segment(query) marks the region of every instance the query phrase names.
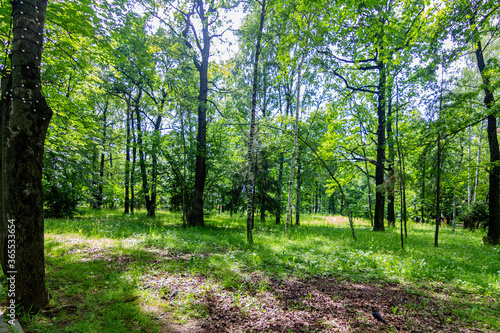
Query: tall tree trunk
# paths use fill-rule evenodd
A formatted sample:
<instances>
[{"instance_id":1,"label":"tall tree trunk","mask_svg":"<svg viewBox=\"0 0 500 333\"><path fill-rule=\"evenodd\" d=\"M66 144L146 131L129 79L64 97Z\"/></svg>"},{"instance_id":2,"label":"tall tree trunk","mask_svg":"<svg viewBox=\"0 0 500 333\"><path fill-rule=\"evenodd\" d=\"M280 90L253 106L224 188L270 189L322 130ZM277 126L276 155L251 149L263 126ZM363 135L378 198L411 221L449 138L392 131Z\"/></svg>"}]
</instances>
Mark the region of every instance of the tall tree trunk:
<instances>
[{"instance_id":1,"label":"tall tree trunk","mask_svg":"<svg viewBox=\"0 0 500 333\"><path fill-rule=\"evenodd\" d=\"M104 195L103 192L104 172L105 164L105 155L104 151L101 152L100 161L99 177L98 190L98 197L97 206L100 210L102 208L103 204Z\"/></svg>"},{"instance_id":2,"label":"tall tree trunk","mask_svg":"<svg viewBox=\"0 0 500 333\"><path fill-rule=\"evenodd\" d=\"M197 10L199 17L202 22L202 39L203 47L200 46L201 62L194 62L199 72L199 78L200 82L198 100L198 121L197 144L195 171L195 182L191 210L188 219L188 226L204 226L204 193L206 177L206 142L207 124L206 117L208 98L208 69L209 63L211 38L209 34L209 26L204 7L202 0L197 0Z\"/></svg>"},{"instance_id":3,"label":"tall tree trunk","mask_svg":"<svg viewBox=\"0 0 500 333\"><path fill-rule=\"evenodd\" d=\"M367 194L368 213L370 221L371 227L373 227L373 219L372 210L371 193L372 195L371 186L370 175L368 165L366 154L365 142L363 129L362 128L362 121L360 121L360 132L362 144L362 151L364 160L366 176L368 195Z\"/></svg>"},{"instance_id":4,"label":"tall tree trunk","mask_svg":"<svg viewBox=\"0 0 500 333\"><path fill-rule=\"evenodd\" d=\"M318 198L319 188L318 183L319 182L315 181L315 202L314 211L317 215L319 209Z\"/></svg>"},{"instance_id":5,"label":"tall tree trunk","mask_svg":"<svg viewBox=\"0 0 500 333\"><path fill-rule=\"evenodd\" d=\"M296 199L296 209L295 213L296 217L296 221L295 223L298 227L300 224L300 214L301 194L300 196L301 188L301 148L300 146L298 152L297 165L297 178Z\"/></svg>"},{"instance_id":6,"label":"tall tree trunk","mask_svg":"<svg viewBox=\"0 0 500 333\"><path fill-rule=\"evenodd\" d=\"M280 224L281 220L282 206L282 185L283 177L284 157L283 152L280 152L279 159L280 160L278 176L278 184L276 200L277 202L276 223L276 224Z\"/></svg>"},{"instance_id":7,"label":"tall tree trunk","mask_svg":"<svg viewBox=\"0 0 500 333\"><path fill-rule=\"evenodd\" d=\"M437 145L437 168L436 191L436 213L435 217L436 221L435 228L434 247L438 247L438 240L440 221L440 185L441 163L441 145L440 141L441 141L440 135L438 132Z\"/></svg>"},{"instance_id":8,"label":"tall tree trunk","mask_svg":"<svg viewBox=\"0 0 500 333\"><path fill-rule=\"evenodd\" d=\"M101 209L103 205L103 201L104 197L103 192L104 177L105 163L105 150L107 131L107 114L108 110L109 102L108 98L106 98L106 102L103 111L103 131L101 141L101 154L100 158L99 179L98 186L97 205L97 209Z\"/></svg>"},{"instance_id":9,"label":"tall tree trunk","mask_svg":"<svg viewBox=\"0 0 500 333\"><path fill-rule=\"evenodd\" d=\"M404 178L401 180L402 184L402 198L403 202L402 203L403 207L402 212L402 218L404 225L404 230L406 239L408 237L407 230L407 212L406 191L406 183ZM402 177L404 177L405 173L405 169L404 156L403 157L402 155L401 160Z\"/></svg>"},{"instance_id":10,"label":"tall tree trunk","mask_svg":"<svg viewBox=\"0 0 500 333\"><path fill-rule=\"evenodd\" d=\"M481 42L479 39L476 45L475 53L478 67L484 86L484 103L488 112L488 125L487 129L488 137L488 141L490 152L490 163L491 163L489 175L489 190L488 194L489 200L489 216L488 225L489 223L488 233L485 239L485 243L496 245L500 244L500 167L498 163L500 156L497 132L497 121L492 109L495 101L493 93L490 89L490 79L489 74L485 69L485 64Z\"/></svg>"},{"instance_id":11,"label":"tall tree trunk","mask_svg":"<svg viewBox=\"0 0 500 333\"><path fill-rule=\"evenodd\" d=\"M475 175L474 186L473 203L475 204L476 202L478 189L479 175L479 170L481 153L482 139L483 126L483 122L480 123L479 135L479 139L477 152L476 163Z\"/></svg>"},{"instance_id":12,"label":"tall tree trunk","mask_svg":"<svg viewBox=\"0 0 500 333\"><path fill-rule=\"evenodd\" d=\"M455 232L456 224L456 188L454 188L453 191L453 226L452 230L453 234ZM458 178L459 175L461 170L463 160L464 152L462 141L460 138L460 143L461 151L460 160L458 166L457 171L455 175L455 178Z\"/></svg>"},{"instance_id":13,"label":"tall tree trunk","mask_svg":"<svg viewBox=\"0 0 500 333\"><path fill-rule=\"evenodd\" d=\"M142 182L142 188L147 212L149 212L151 205L150 194L147 175L146 165L143 140L142 125L139 104L136 104L135 109L136 116L137 138L137 143L139 150L139 164Z\"/></svg>"},{"instance_id":14,"label":"tall tree trunk","mask_svg":"<svg viewBox=\"0 0 500 333\"><path fill-rule=\"evenodd\" d=\"M345 200L344 196L341 196L340 212L340 215L343 215L344 207L344 198Z\"/></svg>"},{"instance_id":15,"label":"tall tree trunk","mask_svg":"<svg viewBox=\"0 0 500 333\"><path fill-rule=\"evenodd\" d=\"M291 164L288 187L287 214L285 228L285 233L288 237L291 225L292 215L293 184L294 180L295 165L298 147L298 138L299 126L301 89L302 69L306 54L306 51L308 47L309 38L307 36L306 44L303 50L300 61L298 71L297 85L296 100L295 121L294 132L294 144L292 156L291 160ZM308 18L307 28L308 30L311 20L311 14Z\"/></svg>"},{"instance_id":16,"label":"tall tree trunk","mask_svg":"<svg viewBox=\"0 0 500 333\"><path fill-rule=\"evenodd\" d=\"M257 100L258 80L258 68L261 49L261 41L264 24L266 7L266 0L263 0L261 4L261 8L259 28L257 35L253 68L253 82L252 89L251 112L250 126L249 143L247 154L248 162L248 174L246 190L247 188L247 240L249 244L253 244L253 227L254 209L253 205L255 181L254 166L254 161L253 161L255 145L255 129L256 125L255 117Z\"/></svg>"},{"instance_id":17,"label":"tall tree trunk","mask_svg":"<svg viewBox=\"0 0 500 333\"><path fill-rule=\"evenodd\" d=\"M468 132L468 162L467 183L467 204L468 212L470 209L470 205L472 201L472 189L470 181L471 175L470 176L471 162L471 148L472 142L471 127L469 127Z\"/></svg>"},{"instance_id":18,"label":"tall tree trunk","mask_svg":"<svg viewBox=\"0 0 500 333\"><path fill-rule=\"evenodd\" d=\"M267 159L264 150L260 150L259 155L260 153L260 170L259 167L259 162L258 164L259 158L255 162L255 175L258 175L258 169L263 181L260 185L261 188L257 188L257 184L254 184L256 188L255 189L255 193L257 193L257 189L261 193L260 198L260 222L265 224L266 218L266 205L265 201L266 193L265 181L267 176L268 171L267 164Z\"/></svg>"},{"instance_id":19,"label":"tall tree trunk","mask_svg":"<svg viewBox=\"0 0 500 333\"><path fill-rule=\"evenodd\" d=\"M4 76L1 83L0 120L0 136L1 152L0 165L1 221L0 256L3 272L9 282L8 287L6 317L14 316L15 310L20 306L25 312L37 313L48 303L48 295L45 282L44 245L44 226L42 176L44 143L52 112L43 95L41 87L40 66L44 38L43 29L47 4L47 0L24 0L11 2L12 8L13 35L11 57L11 71Z\"/></svg>"},{"instance_id":20,"label":"tall tree trunk","mask_svg":"<svg viewBox=\"0 0 500 333\"><path fill-rule=\"evenodd\" d=\"M187 156L186 143L184 125L184 120L182 112L181 112L180 116L181 120L181 132L183 148L183 173L182 196L182 214L183 228L186 228L187 224L187 218L186 195L187 189L186 191L187 163ZM232 216L232 202L231 204L231 218Z\"/></svg>"},{"instance_id":21,"label":"tall tree trunk","mask_svg":"<svg viewBox=\"0 0 500 333\"><path fill-rule=\"evenodd\" d=\"M332 206L332 215L335 215L336 214L335 203L335 195L336 191L332 194L331 198Z\"/></svg>"},{"instance_id":22,"label":"tall tree trunk","mask_svg":"<svg viewBox=\"0 0 500 333\"><path fill-rule=\"evenodd\" d=\"M401 159L402 181L401 179L402 187L402 197L403 201L402 204L403 206L402 217L404 225L405 237L407 237L407 211L406 190L406 180L404 179L405 171L404 154L402 154L400 158Z\"/></svg>"},{"instance_id":23,"label":"tall tree trunk","mask_svg":"<svg viewBox=\"0 0 500 333\"><path fill-rule=\"evenodd\" d=\"M124 181L125 185L124 211L125 215L130 213L130 156L131 140L130 125L131 111L130 98L126 101L127 103L126 128L126 147L125 170L125 177Z\"/></svg>"},{"instance_id":24,"label":"tall tree trunk","mask_svg":"<svg viewBox=\"0 0 500 333\"><path fill-rule=\"evenodd\" d=\"M378 100L377 113L378 117L377 140L377 153L375 177L376 183L376 190L375 213L373 231L384 231L384 217L385 195L383 191L384 177L385 149L385 138L386 140L385 131L386 127L385 106L385 98L386 72L385 65L381 60L378 64L379 71L378 96Z\"/></svg>"},{"instance_id":25,"label":"tall tree trunk","mask_svg":"<svg viewBox=\"0 0 500 333\"><path fill-rule=\"evenodd\" d=\"M399 163L400 183L401 209L401 224L400 222L401 230L401 242L402 248L404 251L403 228L403 224L404 228L405 237L407 237L407 217L406 194L406 183L405 176L404 155L401 147L399 127L399 88L397 78L396 80L396 111L395 120L396 130L395 137L398 156Z\"/></svg>"},{"instance_id":26,"label":"tall tree trunk","mask_svg":"<svg viewBox=\"0 0 500 333\"><path fill-rule=\"evenodd\" d=\"M263 87L262 92L263 90L262 105L263 103L262 112L262 117L263 121L266 118L267 112L268 96L267 98L268 79L267 81L268 75L263 70L262 77L263 83ZM261 165L260 169L264 180L266 180L269 174L269 166L266 151L263 149L260 150L261 160ZM260 219L261 223L266 223L266 206L262 201L261 204ZM266 190L266 189L264 186L261 190L264 195Z\"/></svg>"},{"instance_id":27,"label":"tall tree trunk","mask_svg":"<svg viewBox=\"0 0 500 333\"><path fill-rule=\"evenodd\" d=\"M438 248L438 243L439 227L441 222L440 201L440 187L441 165L441 137L438 128L437 143L437 165L436 170L437 174L436 181L436 210L435 214L436 218L435 237L434 242L434 246ZM444 69L444 65L442 68L442 75L440 88L439 109L439 116L441 116L443 109L443 85L444 81L443 77Z\"/></svg>"},{"instance_id":28,"label":"tall tree trunk","mask_svg":"<svg viewBox=\"0 0 500 333\"><path fill-rule=\"evenodd\" d=\"M130 213L132 214L134 213L135 201L135 173L137 157L137 143L135 127L133 112L131 111L131 122L132 144L132 159L131 172L130 179L131 177L130 192L131 195L130 200ZM135 102L135 107L138 108L140 94L138 94L138 98Z\"/></svg>"},{"instance_id":29,"label":"tall tree trunk","mask_svg":"<svg viewBox=\"0 0 500 333\"><path fill-rule=\"evenodd\" d=\"M281 220L282 208L282 187L283 177L284 159L284 155L283 150L280 150L279 159L280 163L279 168L278 179L277 200L278 204L276 218L276 224L280 224ZM285 114L287 117L292 115L292 95L291 97L292 84L288 78L285 78L284 88L285 92L285 98L286 102L285 109Z\"/></svg>"},{"instance_id":30,"label":"tall tree trunk","mask_svg":"<svg viewBox=\"0 0 500 333\"><path fill-rule=\"evenodd\" d=\"M394 227L395 225L395 175L394 170L395 156L394 141L392 127L392 94L390 86L388 89L388 102L386 128L387 126L387 139L389 155L388 162L388 178L387 183L388 187L387 198L387 221L388 225Z\"/></svg>"},{"instance_id":31,"label":"tall tree trunk","mask_svg":"<svg viewBox=\"0 0 500 333\"><path fill-rule=\"evenodd\" d=\"M425 184L426 164L426 160L427 146L426 146L423 151L420 157L421 164L422 170L422 181L421 186L422 184L421 193L421 223L425 223L425 199L426 191Z\"/></svg>"},{"instance_id":32,"label":"tall tree trunk","mask_svg":"<svg viewBox=\"0 0 500 333\"><path fill-rule=\"evenodd\" d=\"M154 128L152 150L152 158L151 181L151 195L150 204L147 213L148 217L154 217L156 213L157 199L157 186L158 164L158 148L160 144L160 139L161 135L160 131L161 127L162 116L160 114L157 118L154 124Z\"/></svg>"},{"instance_id":33,"label":"tall tree trunk","mask_svg":"<svg viewBox=\"0 0 500 333\"><path fill-rule=\"evenodd\" d=\"M265 206L262 202L261 204L260 211L260 221L261 223L265 223L266 221L266 216L265 212L266 212Z\"/></svg>"}]
</instances>

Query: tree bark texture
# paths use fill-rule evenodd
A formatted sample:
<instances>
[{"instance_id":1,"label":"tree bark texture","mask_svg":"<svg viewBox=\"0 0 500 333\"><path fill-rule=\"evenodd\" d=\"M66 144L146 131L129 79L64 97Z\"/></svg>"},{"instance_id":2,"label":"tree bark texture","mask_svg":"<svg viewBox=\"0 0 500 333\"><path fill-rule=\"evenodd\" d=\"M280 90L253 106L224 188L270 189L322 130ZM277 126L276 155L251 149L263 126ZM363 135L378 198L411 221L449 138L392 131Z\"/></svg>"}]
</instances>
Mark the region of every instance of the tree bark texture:
<instances>
[{"instance_id":1,"label":"tree bark texture","mask_svg":"<svg viewBox=\"0 0 500 333\"><path fill-rule=\"evenodd\" d=\"M440 223L440 219L441 215L440 210L440 190L441 160L441 153L440 134L438 134L437 143L437 167L436 192L436 213L435 217L436 221L435 228L434 247L438 247L438 239Z\"/></svg>"},{"instance_id":2,"label":"tree bark texture","mask_svg":"<svg viewBox=\"0 0 500 333\"><path fill-rule=\"evenodd\" d=\"M485 94L484 103L489 113L487 120L488 122L487 126L488 140L490 155L489 189L488 195L489 199L489 208L488 233L486 237L486 243L496 245L500 244L500 164L500 156L497 132L497 123L496 118L492 113L491 115L494 102L494 97L490 87L490 78L486 68L481 41L478 40L475 51L478 68L483 81Z\"/></svg>"},{"instance_id":3,"label":"tree bark texture","mask_svg":"<svg viewBox=\"0 0 500 333\"><path fill-rule=\"evenodd\" d=\"M481 159L480 160L481 154L482 137L483 129L483 123L482 121L479 130L479 139L477 152L476 161L475 175L474 186L473 203L475 204L476 202L478 189L479 177L479 170Z\"/></svg>"},{"instance_id":4,"label":"tree bark texture","mask_svg":"<svg viewBox=\"0 0 500 333\"><path fill-rule=\"evenodd\" d=\"M151 183L151 194L150 205L147 212L147 216L154 217L156 213L157 199L157 189L158 167L158 148L160 144L160 139L161 135L160 131L161 127L162 117L160 114L157 118L154 124L153 142L152 149L152 160Z\"/></svg>"},{"instance_id":5,"label":"tree bark texture","mask_svg":"<svg viewBox=\"0 0 500 333\"><path fill-rule=\"evenodd\" d=\"M13 35L11 59L11 71L4 73L2 80L1 119L1 174L0 178L1 190L1 224L0 253L3 272L7 277L15 280L15 291L12 295L8 292L8 304L15 302L26 311L39 312L48 302L48 295L45 282L44 247L44 228L42 174L45 136L53 113L42 95L40 69L43 41L43 29L47 4L46 0L12 1Z\"/></svg>"},{"instance_id":6,"label":"tree bark texture","mask_svg":"<svg viewBox=\"0 0 500 333\"><path fill-rule=\"evenodd\" d=\"M471 175L470 177L471 161L471 146L472 144L471 127L469 127L468 132L468 140L469 138L468 147L468 159L467 184L467 206L468 210L470 209L470 205L472 200L472 189L470 181Z\"/></svg>"},{"instance_id":7,"label":"tree bark texture","mask_svg":"<svg viewBox=\"0 0 500 333\"><path fill-rule=\"evenodd\" d=\"M139 104L136 104L135 109L136 116L137 138L137 145L139 149L139 164L142 182L142 187L146 208L149 213L151 205L150 194L146 166L143 138L142 127L141 113L140 112Z\"/></svg>"},{"instance_id":8,"label":"tree bark texture","mask_svg":"<svg viewBox=\"0 0 500 333\"><path fill-rule=\"evenodd\" d=\"M365 142L363 128L361 120L360 123L360 134L362 142L362 151L364 160L366 176L368 193L367 195L368 213L370 221L371 227L373 227L372 203L371 197L372 193L371 188L370 174L369 170L368 165L366 154Z\"/></svg>"},{"instance_id":9,"label":"tree bark texture","mask_svg":"<svg viewBox=\"0 0 500 333\"><path fill-rule=\"evenodd\" d=\"M300 196L301 188L301 169L302 165L301 156L301 149L299 146L297 161L297 178L296 199L296 212L295 210L296 219L295 223L298 227L300 224L300 214L301 194Z\"/></svg>"},{"instance_id":10,"label":"tree bark texture","mask_svg":"<svg viewBox=\"0 0 500 333\"><path fill-rule=\"evenodd\" d=\"M385 196L383 188L384 182L385 145L386 136L385 135L386 124L385 109L385 93L386 77L385 64L379 61L378 65L379 71L378 98L377 113L378 117L377 138L377 153L375 177L376 183L376 192L374 224L373 231L384 231L384 214Z\"/></svg>"},{"instance_id":11,"label":"tree bark texture","mask_svg":"<svg viewBox=\"0 0 500 333\"><path fill-rule=\"evenodd\" d=\"M288 235L291 226L292 214L293 188L294 178L295 165L298 147L298 132L300 112L299 113L300 105L300 98L301 78L301 74L303 62L304 62L305 54L303 54L301 61L299 65L297 87L297 95L295 115L294 140L294 144L293 151L291 159L291 163L288 187L287 212L285 226L285 234Z\"/></svg>"},{"instance_id":12,"label":"tree bark texture","mask_svg":"<svg viewBox=\"0 0 500 333\"><path fill-rule=\"evenodd\" d=\"M305 60L309 42L309 37L307 37L306 41L303 51L302 49L301 59L299 65L298 71L296 99L295 121L294 132L294 144L292 156L291 160L291 164L288 187L287 214L285 226L285 234L288 236L291 225L292 215L293 187L295 167L296 160L298 148L298 141L300 110L300 100L302 72L303 64ZM308 18L306 30L308 30L311 22L311 13Z\"/></svg>"},{"instance_id":13,"label":"tree bark texture","mask_svg":"<svg viewBox=\"0 0 500 333\"><path fill-rule=\"evenodd\" d=\"M126 129L126 147L125 170L125 176L124 183L125 187L124 210L125 215L130 213L130 157L131 139L130 132L131 128L130 124L131 112L130 98L126 101L127 103Z\"/></svg>"},{"instance_id":14,"label":"tree bark texture","mask_svg":"<svg viewBox=\"0 0 500 333\"><path fill-rule=\"evenodd\" d=\"M105 160L105 150L107 130L107 114L109 102L107 98L103 111L103 121L102 125L103 131L101 141L101 152L100 156L99 177L98 185L97 202L96 204L98 209L102 209L104 198L103 188L104 182Z\"/></svg>"},{"instance_id":15,"label":"tree bark texture","mask_svg":"<svg viewBox=\"0 0 500 333\"><path fill-rule=\"evenodd\" d=\"M278 185L277 192L278 192L276 197L277 203L276 222L274 223L279 224L280 224L281 220L282 206L282 187L283 175L284 159L283 152L280 152L280 156L279 159L280 161L278 175Z\"/></svg>"},{"instance_id":16,"label":"tree bark texture","mask_svg":"<svg viewBox=\"0 0 500 333\"><path fill-rule=\"evenodd\" d=\"M254 168L254 163L256 127L256 122L255 117L257 101L258 79L258 68L261 49L261 42L265 16L266 4L266 0L261 3L261 10L259 26L259 30L257 33L257 37L253 67L253 77L250 119L250 125L249 142L247 154L248 162L248 173L246 190L247 194L247 240L249 244L253 244L253 228L254 206L253 208L254 200L255 177Z\"/></svg>"},{"instance_id":17,"label":"tree bark texture","mask_svg":"<svg viewBox=\"0 0 500 333\"><path fill-rule=\"evenodd\" d=\"M280 151L280 163L278 177L278 190L277 197L278 205L276 217L276 224L281 224L282 204L282 187L283 175L284 159L284 155L283 151ZM285 115L288 116L292 114L292 99L291 95L292 85L286 78L284 85L286 105L285 106Z\"/></svg>"},{"instance_id":18,"label":"tree bark texture","mask_svg":"<svg viewBox=\"0 0 500 333\"><path fill-rule=\"evenodd\" d=\"M186 141L184 125L184 116L181 112L180 116L181 124L181 132L183 148L183 172L182 195L182 212L183 228L186 228L187 224L187 217L186 200L186 196L187 188L186 190L187 172L187 166L186 168L187 160L187 156ZM232 202L231 204L231 218L232 216Z\"/></svg>"},{"instance_id":19,"label":"tree bark texture","mask_svg":"<svg viewBox=\"0 0 500 333\"><path fill-rule=\"evenodd\" d=\"M395 225L395 171L394 173L395 165L395 161L394 136L392 128L392 99L391 92L390 88L388 93L389 97L388 99L387 118L386 124L387 132L387 143L389 156L388 161L388 168L387 191L387 221L388 225L394 227Z\"/></svg>"},{"instance_id":20,"label":"tree bark texture","mask_svg":"<svg viewBox=\"0 0 500 333\"><path fill-rule=\"evenodd\" d=\"M207 122L206 117L208 98L208 70L210 51L210 41L208 19L205 12L204 5L202 0L197 0L197 11L202 24L202 42L203 46L200 48L201 56L201 63L195 62L199 73L199 78L200 82L198 100L198 119L197 146L195 168L195 183L191 209L188 219L188 226L204 226L204 193L206 178L206 144Z\"/></svg>"},{"instance_id":21,"label":"tree bark texture","mask_svg":"<svg viewBox=\"0 0 500 333\"><path fill-rule=\"evenodd\" d=\"M130 177L131 181L130 186L130 213L132 214L134 213L135 203L135 173L137 158L137 138L135 130L136 126L134 121L133 112L131 112L131 122L132 144L132 158L131 173ZM135 108L137 108L140 100L140 93L135 102Z\"/></svg>"},{"instance_id":22,"label":"tree bark texture","mask_svg":"<svg viewBox=\"0 0 500 333\"><path fill-rule=\"evenodd\" d=\"M400 222L401 230L401 241L402 249L404 249L404 241L402 237L403 227L404 224L404 229L405 237L407 237L407 215L406 192L405 167L404 160L404 154L403 154L400 140L399 121L399 87L396 79L396 100L395 129L396 131L395 136L395 140L397 151L399 164L400 184L401 206L401 224Z\"/></svg>"},{"instance_id":23,"label":"tree bark texture","mask_svg":"<svg viewBox=\"0 0 500 333\"><path fill-rule=\"evenodd\" d=\"M423 151L423 152L420 156L421 165L422 169L422 174L421 181L422 179L421 186L421 199L420 197L421 203L420 211L421 217L421 223L424 223L425 219L425 211L426 191L425 180L426 170L427 146L426 146Z\"/></svg>"}]
</instances>

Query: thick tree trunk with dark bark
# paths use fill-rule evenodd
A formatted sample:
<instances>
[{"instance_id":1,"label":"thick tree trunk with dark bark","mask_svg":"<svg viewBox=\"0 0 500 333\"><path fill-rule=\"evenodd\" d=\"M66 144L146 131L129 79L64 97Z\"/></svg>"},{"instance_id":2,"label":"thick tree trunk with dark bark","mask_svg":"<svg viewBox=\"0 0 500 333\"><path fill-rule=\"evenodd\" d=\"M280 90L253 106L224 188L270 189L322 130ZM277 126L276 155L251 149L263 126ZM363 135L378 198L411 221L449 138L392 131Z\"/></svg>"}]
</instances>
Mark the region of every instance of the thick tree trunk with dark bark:
<instances>
[{"instance_id":1,"label":"thick tree trunk with dark bark","mask_svg":"<svg viewBox=\"0 0 500 333\"><path fill-rule=\"evenodd\" d=\"M378 100L377 113L378 117L377 140L377 153L375 177L376 183L376 192L375 209L374 224L373 231L384 231L384 216L385 196L383 188L384 182L385 145L386 136L385 135L386 124L385 109L385 92L386 78L385 65L382 61L377 64L379 69Z\"/></svg>"},{"instance_id":2,"label":"thick tree trunk with dark bark","mask_svg":"<svg viewBox=\"0 0 500 333\"><path fill-rule=\"evenodd\" d=\"M132 158L131 173L130 177L131 181L130 186L130 213L132 214L134 213L135 203L135 173L137 157L137 141L135 131L135 124L132 110L131 113L131 121L132 143ZM138 107L139 99L137 99L136 102L136 108Z\"/></svg>"},{"instance_id":3,"label":"thick tree trunk with dark bark","mask_svg":"<svg viewBox=\"0 0 500 333\"><path fill-rule=\"evenodd\" d=\"M392 127L392 100L391 91L389 90L388 106L387 119L386 123L387 125L387 140L389 153L388 164L387 194L387 222L390 227L395 227L395 175L394 171L395 167L395 156L394 141Z\"/></svg>"},{"instance_id":4,"label":"thick tree trunk with dark bark","mask_svg":"<svg viewBox=\"0 0 500 333\"><path fill-rule=\"evenodd\" d=\"M490 80L489 75L485 69L486 65L484 59L481 41L477 41L475 53L478 67L483 81L485 94L484 101L486 107L489 113L487 120L488 120L487 130L490 155L489 189L488 195L489 201L489 208L488 233L484 242L495 245L500 244L500 167L498 164L500 160L500 156L497 132L497 124L496 117L492 114L493 105L495 101L492 91L490 89Z\"/></svg>"},{"instance_id":5,"label":"thick tree trunk with dark bark","mask_svg":"<svg viewBox=\"0 0 500 333\"><path fill-rule=\"evenodd\" d=\"M208 91L208 61L202 65L202 69L200 71L200 87L198 113L197 154L196 152L195 175L195 182L193 199L190 214L188 220L188 226L204 226L203 206L204 192L206 177L206 115Z\"/></svg>"},{"instance_id":6,"label":"thick tree trunk with dark bark","mask_svg":"<svg viewBox=\"0 0 500 333\"><path fill-rule=\"evenodd\" d=\"M206 142L207 124L206 117L208 98L208 70L210 51L210 44L211 38L209 34L209 30L208 19L205 12L204 5L202 0L197 0L197 11L200 19L203 23L202 30L202 47L200 44L201 62L195 60L195 64L199 73L199 78L200 82L198 100L198 120L197 143L195 170L195 182L194 191L190 213L188 217L188 226L204 226L204 193L206 177Z\"/></svg>"},{"instance_id":7,"label":"thick tree trunk with dark bark","mask_svg":"<svg viewBox=\"0 0 500 333\"><path fill-rule=\"evenodd\" d=\"M11 72L4 72L1 85L2 97L0 104L1 154L0 190L1 194L1 219L0 256L3 272L9 281L9 289L13 286L12 291L7 289L8 304L6 316L11 313L10 306L21 306L25 311L38 312L48 303L48 294L45 282L44 247L44 230L42 172L45 137L52 113L41 91L40 63L42 55L43 31L47 1L39 0L12 1L13 37L11 59Z\"/></svg>"},{"instance_id":8,"label":"thick tree trunk with dark bark","mask_svg":"<svg viewBox=\"0 0 500 333\"><path fill-rule=\"evenodd\" d=\"M137 139L137 143L139 151L139 163L140 171L142 182L142 188L145 201L146 208L149 213L151 206L150 194L147 175L145 156L144 149L142 129L142 123L139 105L136 103L135 111L136 115Z\"/></svg>"},{"instance_id":9,"label":"thick tree trunk with dark bark","mask_svg":"<svg viewBox=\"0 0 500 333\"><path fill-rule=\"evenodd\" d=\"M479 177L479 172L481 160L481 153L483 126L483 120L480 124L480 128L478 146L476 160L475 176L474 183L474 191L473 198L472 202L475 204L476 202L478 189Z\"/></svg>"}]
</instances>

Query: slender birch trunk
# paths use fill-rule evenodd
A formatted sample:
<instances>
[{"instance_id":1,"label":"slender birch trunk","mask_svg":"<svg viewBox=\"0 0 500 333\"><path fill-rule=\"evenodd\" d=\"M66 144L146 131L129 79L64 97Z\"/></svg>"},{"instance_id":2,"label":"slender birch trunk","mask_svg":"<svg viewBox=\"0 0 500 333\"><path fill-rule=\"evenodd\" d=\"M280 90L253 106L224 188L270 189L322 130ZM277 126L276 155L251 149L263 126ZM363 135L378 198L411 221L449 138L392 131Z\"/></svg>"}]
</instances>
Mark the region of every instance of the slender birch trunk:
<instances>
[{"instance_id":1,"label":"slender birch trunk","mask_svg":"<svg viewBox=\"0 0 500 333\"><path fill-rule=\"evenodd\" d=\"M294 146L292 156L288 190L287 210L287 214L285 228L285 235L288 236L291 225L292 213L293 189L294 175L296 158L298 149L298 135L299 125L301 92L302 67L305 60L307 47L308 47L309 38L307 37L306 43L303 51L301 57L298 70L297 88L296 97L295 123L294 134ZM308 20L307 28L308 30L311 20L311 16L310 14Z\"/></svg>"},{"instance_id":2,"label":"slender birch trunk","mask_svg":"<svg viewBox=\"0 0 500 333\"><path fill-rule=\"evenodd\" d=\"M295 223L298 227L300 224L300 210L301 194L300 196L301 188L301 149L299 146L298 156L297 177L296 201L296 209L295 211L296 219Z\"/></svg>"},{"instance_id":3,"label":"slender birch trunk","mask_svg":"<svg viewBox=\"0 0 500 333\"><path fill-rule=\"evenodd\" d=\"M250 129L249 142L247 154L248 162L248 176L246 189L247 195L247 240L249 244L253 244L253 220L254 210L253 206L254 200L254 185L255 181L254 164L255 134L255 118L257 99L258 77L258 70L259 58L261 50L261 42L263 29L264 25L266 5L266 0L263 0L261 4L261 10L259 28L257 39L253 68L253 80L252 93L251 110Z\"/></svg>"}]
</instances>

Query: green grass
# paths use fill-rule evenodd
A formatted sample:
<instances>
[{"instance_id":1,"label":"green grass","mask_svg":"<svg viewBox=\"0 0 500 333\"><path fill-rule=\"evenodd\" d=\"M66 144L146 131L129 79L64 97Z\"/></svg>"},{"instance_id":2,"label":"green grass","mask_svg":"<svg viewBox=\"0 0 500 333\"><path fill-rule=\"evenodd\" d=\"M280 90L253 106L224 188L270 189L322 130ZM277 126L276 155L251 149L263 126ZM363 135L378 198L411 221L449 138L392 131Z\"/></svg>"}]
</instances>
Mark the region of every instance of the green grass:
<instances>
[{"instance_id":1,"label":"green grass","mask_svg":"<svg viewBox=\"0 0 500 333\"><path fill-rule=\"evenodd\" d=\"M46 224L46 270L48 287L55 298L50 301L56 306L79 302L76 310L22 319L24 324L30 331L61 332L61 327L70 332L125 332L129 331L162 332L166 330L155 318L154 312L159 308L169 313L173 321L188 323L192 319L207 317L204 305L197 302L197 294L184 293L173 302L159 301L159 294L168 295L172 290L171 284L161 280L158 276L177 276L184 280L202 277L207 294L213 288L223 289L237 302L243 290L267 290L266 277L285 279L289 277L333 276L346 280L360 282L398 282L413 292L444 299L453 313L464 320L478 326L488 325L490 329L500 330L497 313L500 290L500 247L483 246L481 230L471 233L458 227L454 234L449 226L440 230L439 247L435 249L433 226L410 224L404 252L401 248L399 229L389 229L384 232L372 232L367 221L356 221L357 243L353 239L347 223L326 226L324 216L304 216L300 227L291 229L290 238L285 238L283 225L256 223L253 248L247 245L243 218L223 214L207 216L206 227L182 229L179 214L160 212L156 218L145 218L143 213L127 216L118 211L107 210L97 211L85 210L82 216L75 219L47 219ZM169 260L158 260L159 256L169 257ZM133 300L138 297L146 301L142 303ZM149 303L155 310L144 308ZM1 297L5 300L5 289Z\"/></svg>"}]
</instances>

